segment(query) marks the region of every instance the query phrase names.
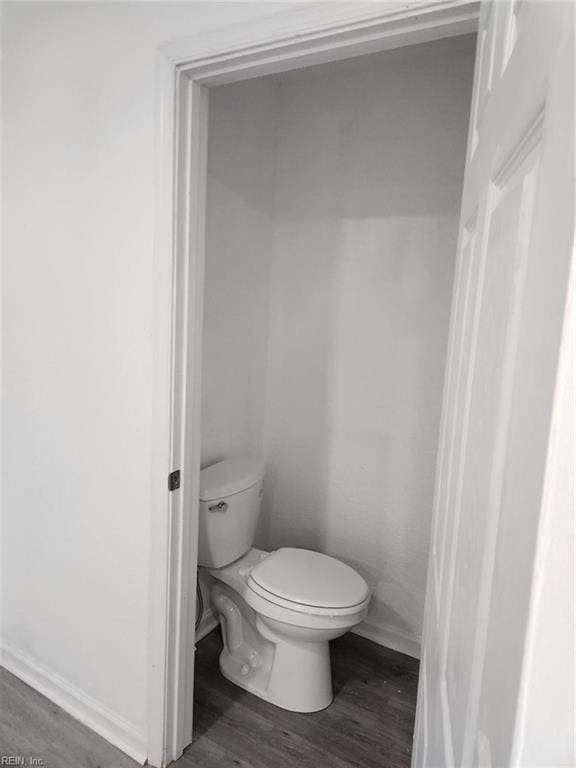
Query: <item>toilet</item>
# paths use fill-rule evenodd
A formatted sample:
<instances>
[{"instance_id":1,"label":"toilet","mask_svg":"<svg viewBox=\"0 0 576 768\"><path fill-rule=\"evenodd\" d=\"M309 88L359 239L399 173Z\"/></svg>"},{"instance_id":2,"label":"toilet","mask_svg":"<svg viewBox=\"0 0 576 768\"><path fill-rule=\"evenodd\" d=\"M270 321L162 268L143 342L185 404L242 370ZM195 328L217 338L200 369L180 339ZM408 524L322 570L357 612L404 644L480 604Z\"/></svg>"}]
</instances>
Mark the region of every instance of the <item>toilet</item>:
<instances>
[{"instance_id":1,"label":"toilet","mask_svg":"<svg viewBox=\"0 0 576 768\"><path fill-rule=\"evenodd\" d=\"M260 511L263 490L264 464L252 457L237 457L224 460L202 470L200 474L199 565L207 569L215 580L211 593L211 600L220 622L224 646L220 656L220 670L226 678L255 695L285 709L300 712L315 712L328 706L333 699L330 660L329 641L350 630L365 618L370 597L368 585L355 570L335 558L309 550L289 547L267 552L252 547Z\"/></svg>"}]
</instances>

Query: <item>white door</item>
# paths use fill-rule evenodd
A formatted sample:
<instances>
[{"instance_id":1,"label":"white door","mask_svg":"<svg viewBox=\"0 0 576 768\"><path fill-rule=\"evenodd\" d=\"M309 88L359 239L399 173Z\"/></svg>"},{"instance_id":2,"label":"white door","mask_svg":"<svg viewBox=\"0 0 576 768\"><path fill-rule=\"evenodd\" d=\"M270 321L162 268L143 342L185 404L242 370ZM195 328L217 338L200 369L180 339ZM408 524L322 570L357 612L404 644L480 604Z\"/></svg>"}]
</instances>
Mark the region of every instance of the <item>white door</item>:
<instances>
[{"instance_id":1,"label":"white door","mask_svg":"<svg viewBox=\"0 0 576 768\"><path fill-rule=\"evenodd\" d=\"M438 462L416 734L413 765L418 767L538 765L555 768L570 761L570 733L550 733L540 738L537 762L520 747L527 707L520 706L527 673L527 644L535 587L535 569L553 402L573 241L574 100L573 95L574 5L570 2L517 2L484 3L480 19L476 74L462 208L458 260ZM568 706L570 701L541 701L542 711Z\"/></svg>"}]
</instances>

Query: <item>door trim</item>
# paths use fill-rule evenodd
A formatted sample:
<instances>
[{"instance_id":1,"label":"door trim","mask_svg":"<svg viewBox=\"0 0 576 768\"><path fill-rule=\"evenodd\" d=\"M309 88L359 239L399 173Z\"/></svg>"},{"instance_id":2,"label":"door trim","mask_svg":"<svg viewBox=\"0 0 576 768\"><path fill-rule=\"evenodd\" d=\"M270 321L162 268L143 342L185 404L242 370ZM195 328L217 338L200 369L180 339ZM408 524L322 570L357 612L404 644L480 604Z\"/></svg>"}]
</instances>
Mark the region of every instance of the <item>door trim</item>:
<instances>
[{"instance_id":1,"label":"door trim","mask_svg":"<svg viewBox=\"0 0 576 768\"><path fill-rule=\"evenodd\" d=\"M195 591L197 564L197 504L199 487L201 363L208 99L208 87L472 32L477 30L480 3L476 0L444 0L439 2L375 3L369 5L321 3L167 44L158 50L156 66L157 95L156 112L155 305L152 486L148 651L148 764L163 767L179 757L192 738ZM169 472L181 469L181 487L169 493L167 482Z\"/></svg>"}]
</instances>

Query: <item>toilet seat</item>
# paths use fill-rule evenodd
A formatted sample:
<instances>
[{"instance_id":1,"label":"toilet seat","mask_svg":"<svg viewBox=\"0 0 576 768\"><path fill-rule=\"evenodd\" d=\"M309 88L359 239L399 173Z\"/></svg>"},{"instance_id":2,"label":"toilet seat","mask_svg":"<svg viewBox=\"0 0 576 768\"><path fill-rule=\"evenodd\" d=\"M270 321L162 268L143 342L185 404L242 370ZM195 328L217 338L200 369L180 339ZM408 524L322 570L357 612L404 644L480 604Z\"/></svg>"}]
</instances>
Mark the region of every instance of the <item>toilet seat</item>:
<instances>
[{"instance_id":1,"label":"toilet seat","mask_svg":"<svg viewBox=\"0 0 576 768\"><path fill-rule=\"evenodd\" d=\"M367 614L369 599L365 599L364 603L354 608L343 609L316 609L304 607L294 603L282 605L261 596L247 586L243 597L246 603L258 616L277 621L290 626L322 630L331 630L338 627L350 628L363 621Z\"/></svg>"},{"instance_id":2,"label":"toilet seat","mask_svg":"<svg viewBox=\"0 0 576 768\"><path fill-rule=\"evenodd\" d=\"M249 591L256 594L265 601L295 613L319 616L347 616L359 613L369 602L369 589L363 578L350 567L336 559L313 551L293 548L282 548L274 552L251 569L248 578Z\"/></svg>"}]
</instances>

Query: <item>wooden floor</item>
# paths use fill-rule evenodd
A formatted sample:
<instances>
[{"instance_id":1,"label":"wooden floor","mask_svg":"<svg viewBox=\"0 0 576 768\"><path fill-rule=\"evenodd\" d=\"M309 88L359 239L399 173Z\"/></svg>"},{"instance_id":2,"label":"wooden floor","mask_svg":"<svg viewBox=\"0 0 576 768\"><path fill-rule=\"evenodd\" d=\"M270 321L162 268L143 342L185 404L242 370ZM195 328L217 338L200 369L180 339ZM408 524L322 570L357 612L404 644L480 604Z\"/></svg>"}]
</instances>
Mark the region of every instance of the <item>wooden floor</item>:
<instances>
[{"instance_id":1,"label":"wooden floor","mask_svg":"<svg viewBox=\"0 0 576 768\"><path fill-rule=\"evenodd\" d=\"M332 705L322 712L304 715L285 711L264 702L227 681L218 671L218 655L222 647L218 629L198 643L196 663L195 741L173 766L177 768L403 768L410 765L410 760L417 688L418 662L408 656L386 649L350 633L331 644L335 699ZM0 671L0 756L16 755L43 757L46 768L134 768L137 764L43 697L5 671Z\"/></svg>"},{"instance_id":2,"label":"wooden floor","mask_svg":"<svg viewBox=\"0 0 576 768\"><path fill-rule=\"evenodd\" d=\"M417 688L418 662L410 657L391 651L350 633L331 643L331 652L335 698L331 706L319 713L301 714L281 710L244 691L226 680L218 671L218 655L221 649L220 633L215 631L198 644L196 659L195 741L176 764L180 768L336 768L403 768L410 765Z\"/></svg>"},{"instance_id":3,"label":"wooden floor","mask_svg":"<svg viewBox=\"0 0 576 768\"><path fill-rule=\"evenodd\" d=\"M137 768L138 764L88 728L70 716L59 707L0 667L0 758L16 757L25 759L24 766L29 766L32 758L43 760L42 768Z\"/></svg>"}]
</instances>

